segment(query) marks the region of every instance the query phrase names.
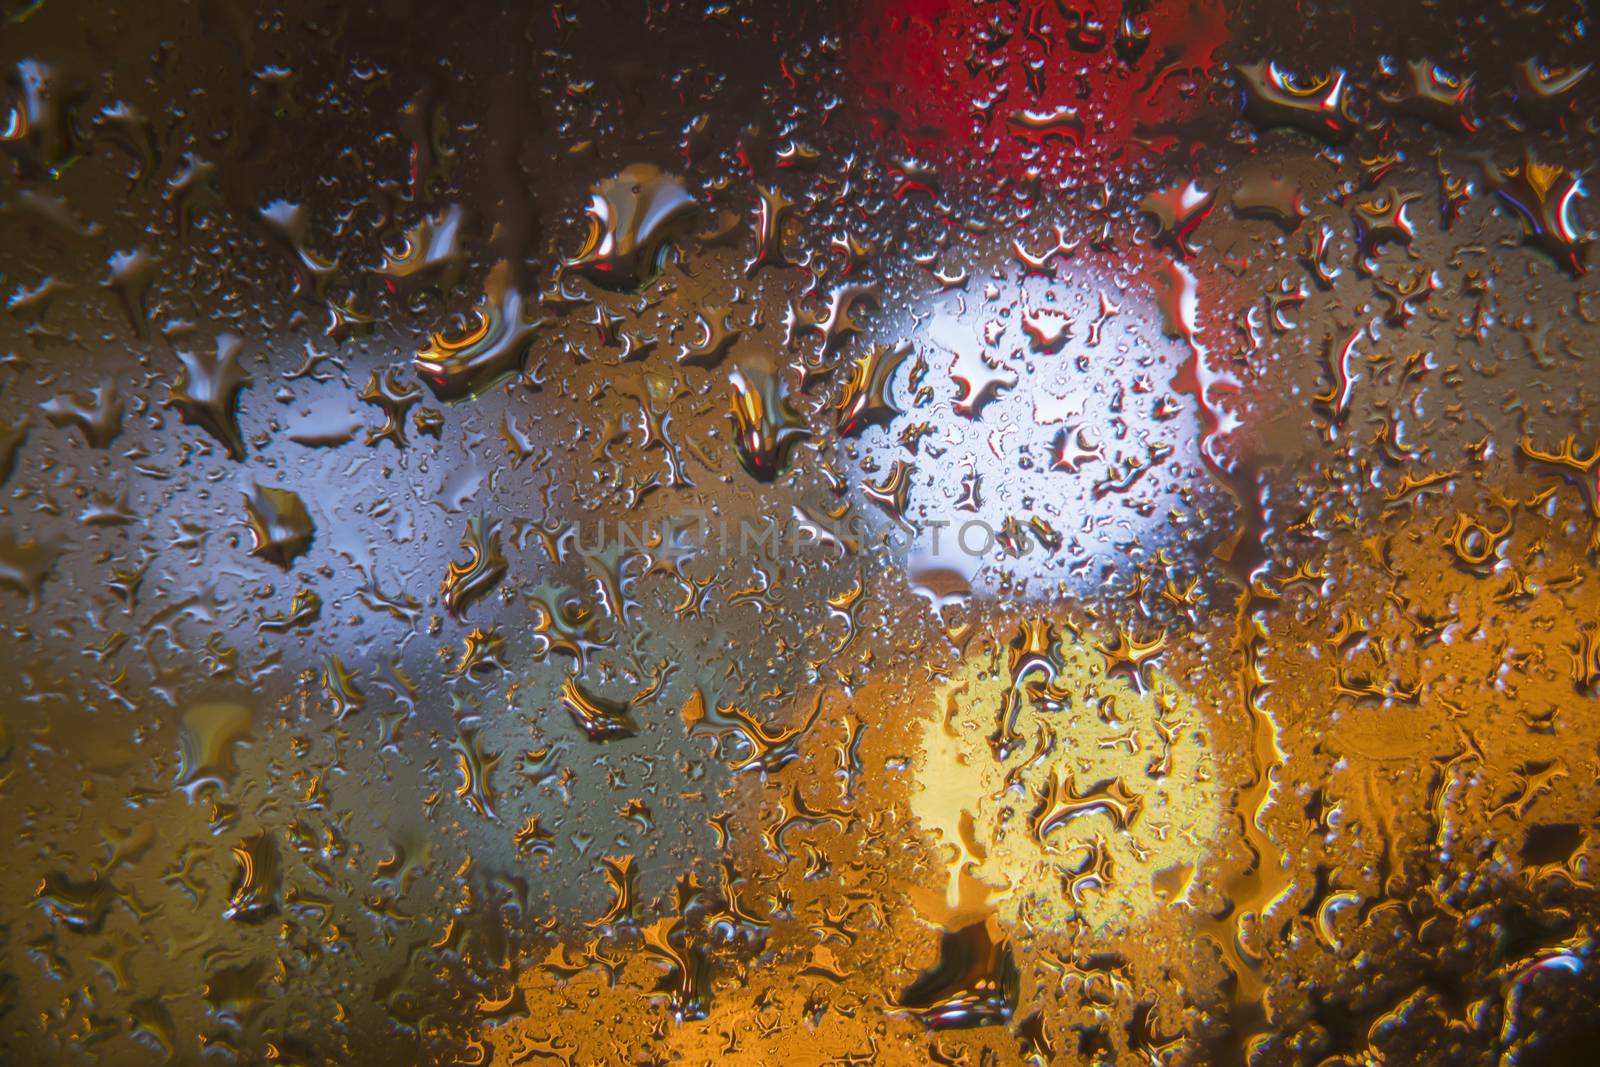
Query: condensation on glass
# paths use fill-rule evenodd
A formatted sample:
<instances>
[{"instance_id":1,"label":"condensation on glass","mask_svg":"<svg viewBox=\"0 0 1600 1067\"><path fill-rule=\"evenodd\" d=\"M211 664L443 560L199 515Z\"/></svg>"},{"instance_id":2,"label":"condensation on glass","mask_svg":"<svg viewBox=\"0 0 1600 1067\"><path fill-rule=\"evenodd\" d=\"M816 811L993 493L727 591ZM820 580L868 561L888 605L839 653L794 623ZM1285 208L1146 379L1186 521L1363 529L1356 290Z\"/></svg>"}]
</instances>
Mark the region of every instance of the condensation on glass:
<instances>
[{"instance_id":1,"label":"condensation on glass","mask_svg":"<svg viewBox=\"0 0 1600 1067\"><path fill-rule=\"evenodd\" d=\"M0 5L0 831L0 1059L14 1064L742 1064L1559 1065L1597 1062L1596 792L1600 787L1600 296L1590 266L1600 73L1586 5L869 0L859 3L258 4L243 0L115 6L44 0Z\"/></svg>"}]
</instances>

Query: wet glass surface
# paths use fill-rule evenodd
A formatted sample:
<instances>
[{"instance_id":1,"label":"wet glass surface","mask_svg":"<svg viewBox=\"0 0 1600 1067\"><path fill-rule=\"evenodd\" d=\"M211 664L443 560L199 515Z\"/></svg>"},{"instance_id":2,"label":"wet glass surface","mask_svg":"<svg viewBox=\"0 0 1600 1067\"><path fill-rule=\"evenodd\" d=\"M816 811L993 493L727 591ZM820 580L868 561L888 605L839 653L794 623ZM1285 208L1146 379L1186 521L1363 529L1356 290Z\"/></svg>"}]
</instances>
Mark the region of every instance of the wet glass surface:
<instances>
[{"instance_id":1,"label":"wet glass surface","mask_svg":"<svg viewBox=\"0 0 1600 1067\"><path fill-rule=\"evenodd\" d=\"M0 828L12 849L0 873L0 1061L31 1064L1523 1064L1600 1063L1595 867L1600 768L1600 290L1589 271L1600 74L1586 5L957 2L260 5L234 0L143 6L8 2L0 41Z\"/></svg>"}]
</instances>

